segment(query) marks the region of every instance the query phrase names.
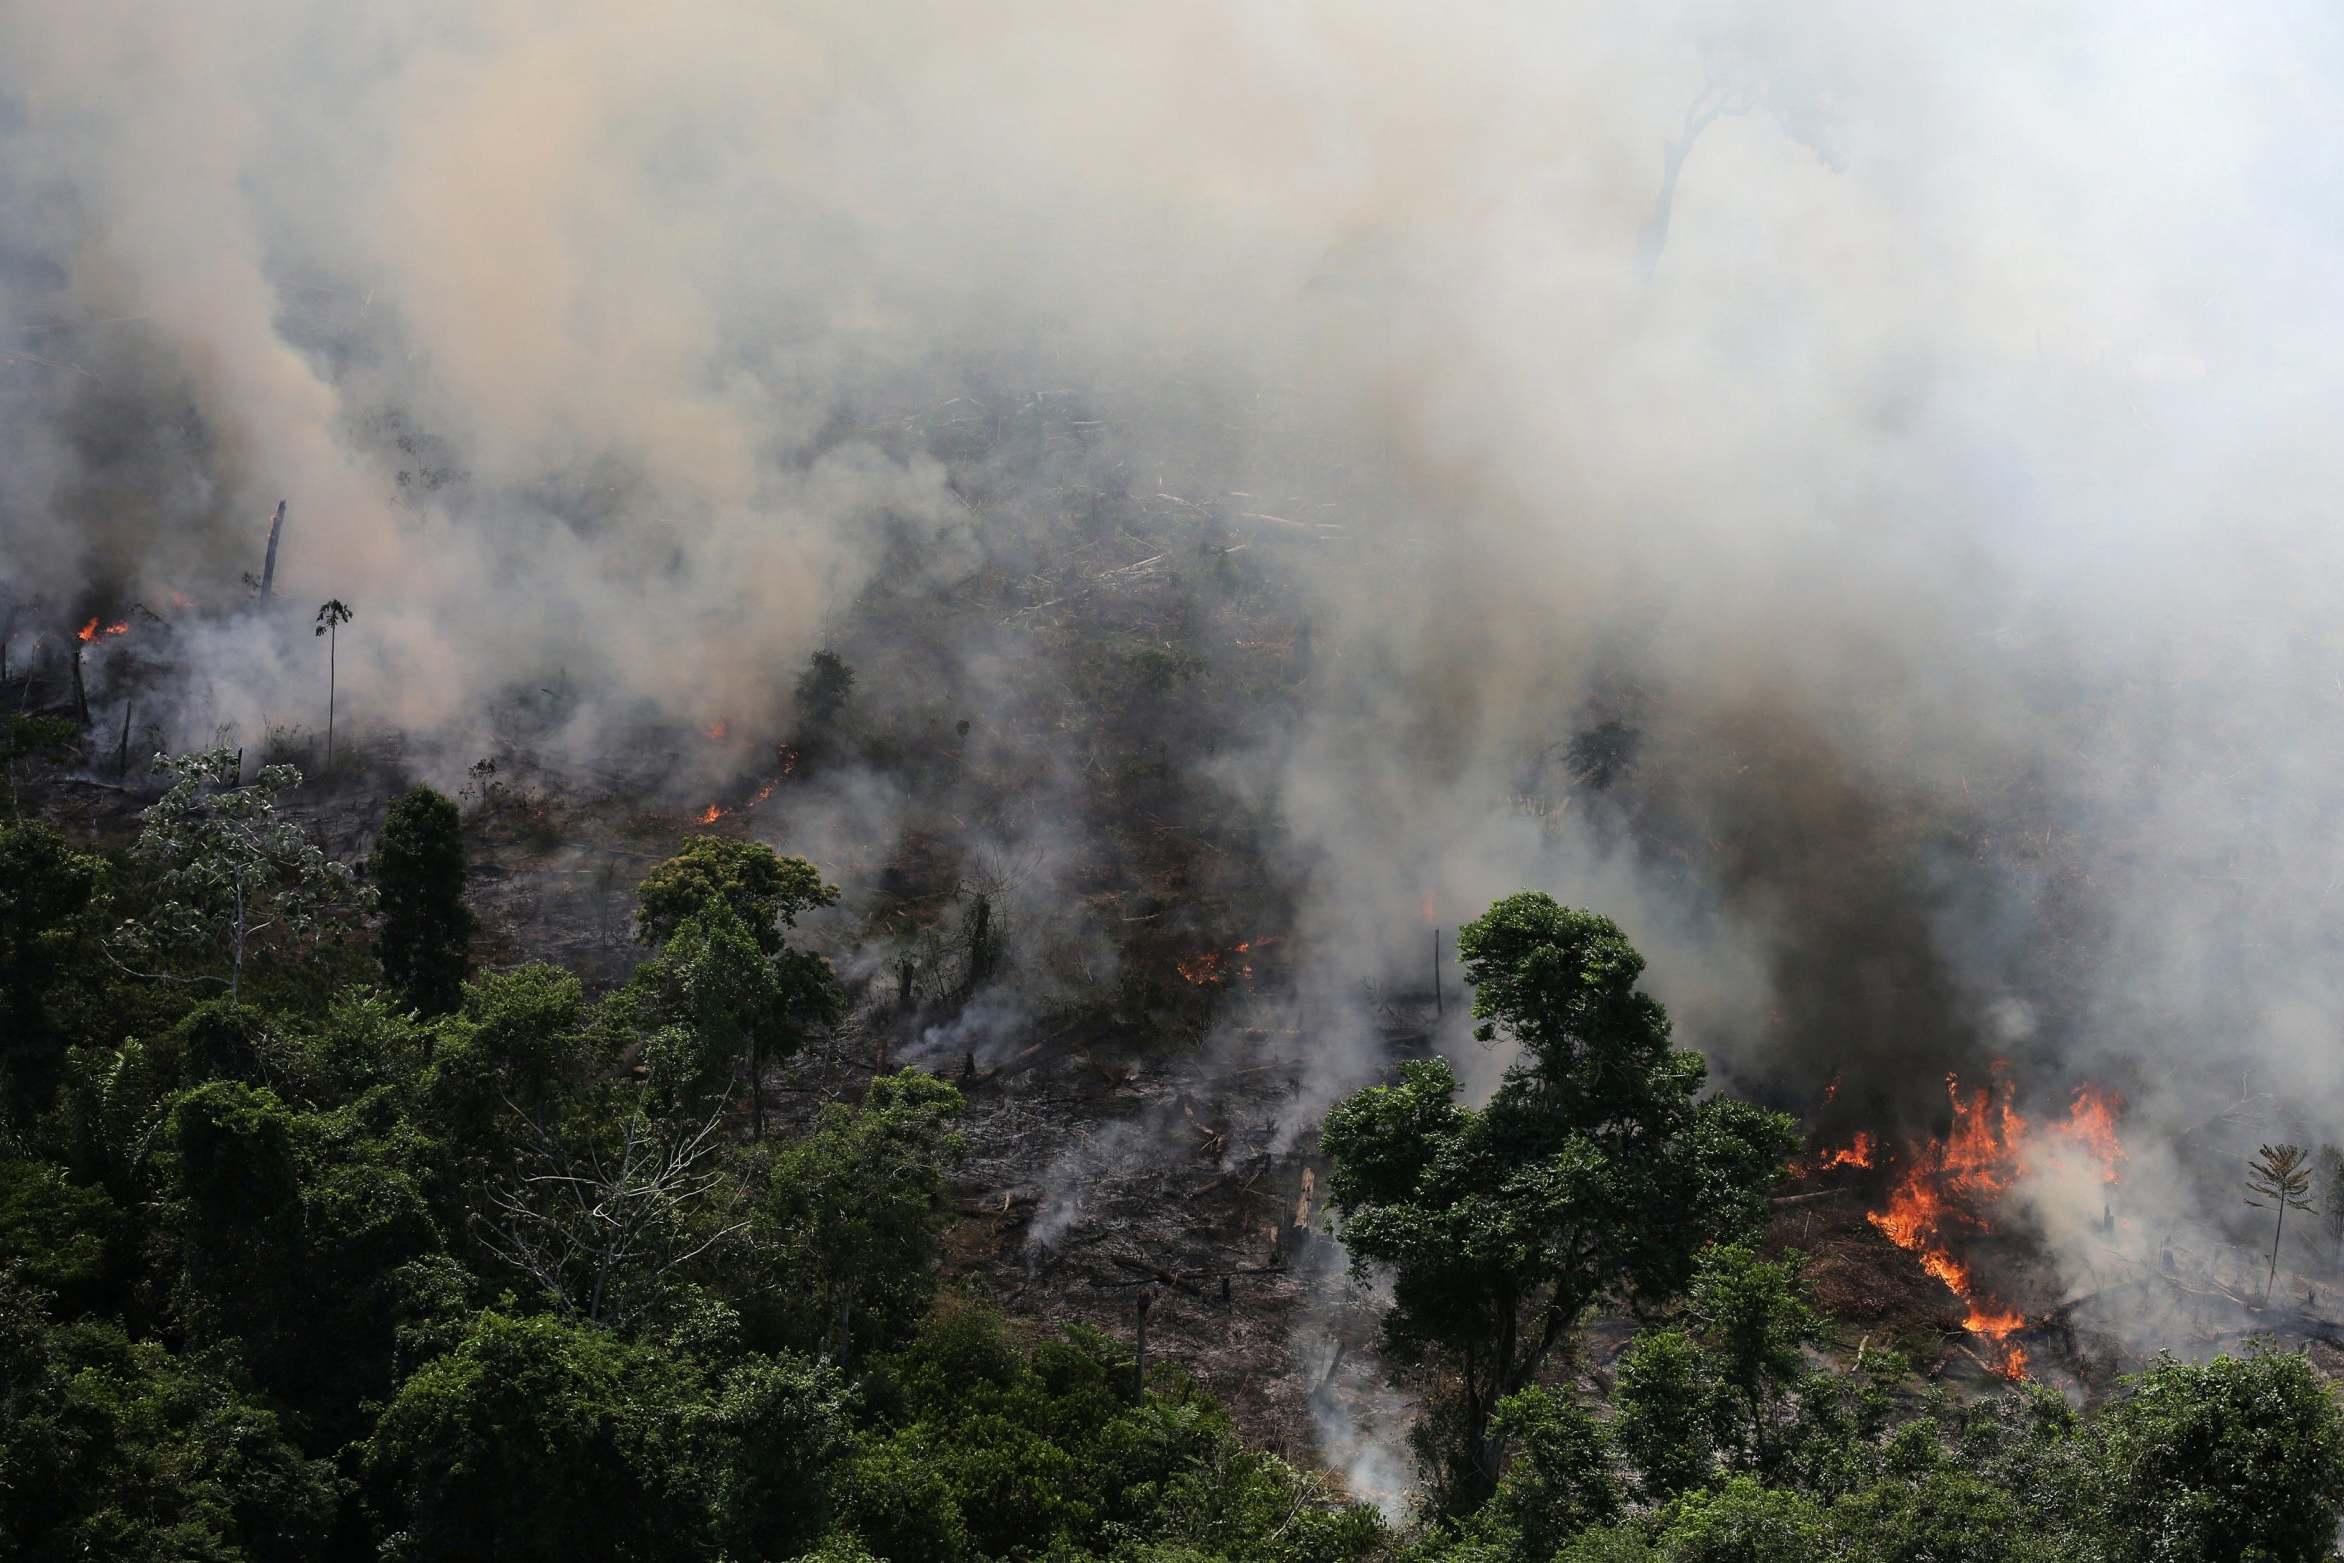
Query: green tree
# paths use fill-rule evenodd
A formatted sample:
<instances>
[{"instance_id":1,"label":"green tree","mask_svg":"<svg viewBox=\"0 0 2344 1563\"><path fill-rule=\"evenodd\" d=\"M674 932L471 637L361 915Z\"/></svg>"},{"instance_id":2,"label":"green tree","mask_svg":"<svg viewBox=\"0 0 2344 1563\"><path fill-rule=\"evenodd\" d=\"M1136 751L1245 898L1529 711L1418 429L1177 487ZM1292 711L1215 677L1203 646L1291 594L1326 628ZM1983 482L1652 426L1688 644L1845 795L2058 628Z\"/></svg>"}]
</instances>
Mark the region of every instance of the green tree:
<instances>
[{"instance_id":1,"label":"green tree","mask_svg":"<svg viewBox=\"0 0 2344 1563\"><path fill-rule=\"evenodd\" d=\"M317 934L336 905L359 899L349 868L330 859L276 809L279 797L301 783L300 772L288 765L266 766L250 784L237 786L238 757L227 749L156 758L155 768L175 779L162 798L141 813L145 827L132 852L155 876L153 895L140 915L123 924L118 938L130 951L144 955L176 951L223 950L230 970L226 982L232 998L240 993L241 977L254 940L273 930L299 939Z\"/></svg>"},{"instance_id":2,"label":"green tree","mask_svg":"<svg viewBox=\"0 0 2344 1563\"><path fill-rule=\"evenodd\" d=\"M98 879L98 862L71 849L53 829L37 824L0 824L0 1063L21 1098L34 1105L46 1102L53 1089L64 1043L51 1023L48 1000L69 966L76 920L91 901Z\"/></svg>"},{"instance_id":3,"label":"green tree","mask_svg":"<svg viewBox=\"0 0 2344 1563\"><path fill-rule=\"evenodd\" d=\"M796 1050L811 1029L833 1023L844 1011L844 997L826 960L783 943L782 933L803 911L834 903L838 894L802 859L780 857L759 843L702 837L644 879L639 922L645 938L657 937L662 951L640 971L633 986L656 1024L671 1028L649 1042L656 1093L668 1108L686 1107L745 1062L751 1088L753 1136L763 1139L764 1077L768 1065Z\"/></svg>"},{"instance_id":4,"label":"green tree","mask_svg":"<svg viewBox=\"0 0 2344 1563\"><path fill-rule=\"evenodd\" d=\"M631 986L653 1018L669 1028L653 1037L647 1051L649 1099L655 1114L678 1115L702 1110L746 1064L751 1077L757 1135L762 1138L762 1076L764 1063L796 1040L778 962L763 952L730 903L718 898L678 924L655 958L640 967Z\"/></svg>"},{"instance_id":5,"label":"green tree","mask_svg":"<svg viewBox=\"0 0 2344 1563\"><path fill-rule=\"evenodd\" d=\"M833 1471L852 1449L851 1393L844 1378L830 1365L787 1356L749 1356L726 1375L712 1407L723 1450L716 1504L718 1537L730 1557L784 1559L815 1543L829 1520Z\"/></svg>"},{"instance_id":6,"label":"green tree","mask_svg":"<svg viewBox=\"0 0 2344 1563\"><path fill-rule=\"evenodd\" d=\"M2274 1237L2266 1283L2266 1299L2275 1281L2276 1265L2283 1236L2285 1214L2290 1208L2311 1213L2313 1207L2309 1198L2312 1182L2310 1153L2294 1144L2266 1145L2260 1146L2257 1157L2250 1165L2247 1185L2251 1196L2244 1202L2251 1208L2275 1208Z\"/></svg>"},{"instance_id":7,"label":"green tree","mask_svg":"<svg viewBox=\"0 0 2344 1563\"><path fill-rule=\"evenodd\" d=\"M1720 1392L1713 1359L1680 1328L1649 1331L1639 1336L1621 1357L1615 1385L1612 1435L1614 1443L1635 1466L1643 1495L1650 1501L1661 1502L1706 1483L1714 1473L1717 1452Z\"/></svg>"},{"instance_id":8,"label":"green tree","mask_svg":"<svg viewBox=\"0 0 2344 1563\"><path fill-rule=\"evenodd\" d=\"M185 1311L207 1334L241 1336L250 1359L265 1366L289 1349L284 1337L302 1279L302 1185L295 1144L296 1115L272 1092L231 1080L212 1080L184 1094L173 1109L170 1125L175 1158L178 1224L187 1263Z\"/></svg>"},{"instance_id":9,"label":"green tree","mask_svg":"<svg viewBox=\"0 0 2344 1563\"><path fill-rule=\"evenodd\" d=\"M807 669L797 681L794 693L800 720L810 732L819 733L833 725L842 713L851 695L855 681L853 670L838 654L826 647L813 652Z\"/></svg>"},{"instance_id":10,"label":"green tree","mask_svg":"<svg viewBox=\"0 0 2344 1563\"><path fill-rule=\"evenodd\" d=\"M18 1281L46 1295L60 1312L79 1313L106 1302L113 1273L119 1268L121 1240L126 1227L123 1213L102 1191L73 1182L55 1164L31 1160L0 1160L0 1248Z\"/></svg>"},{"instance_id":11,"label":"green tree","mask_svg":"<svg viewBox=\"0 0 2344 1563\"><path fill-rule=\"evenodd\" d=\"M44 1298L0 1269L0 1555L30 1563L61 1563L92 1558L220 1560L291 1563L327 1555L338 1494L330 1461L305 1459L272 1412L196 1362L174 1356L159 1344L132 1341L116 1322L95 1319L53 1327L44 1313Z\"/></svg>"},{"instance_id":12,"label":"green tree","mask_svg":"<svg viewBox=\"0 0 2344 1563\"><path fill-rule=\"evenodd\" d=\"M947 1180L963 1151L962 1137L951 1127L963 1103L954 1087L922 1072L876 1077L860 1106L826 1106L810 1132L777 1155L756 1231L776 1286L770 1301L790 1339L824 1355L848 1361L867 1350L895 1344L925 1311L933 1292L939 1236L948 1219Z\"/></svg>"},{"instance_id":13,"label":"green tree","mask_svg":"<svg viewBox=\"0 0 2344 1563\"><path fill-rule=\"evenodd\" d=\"M1736 1433L1744 1462L1771 1478L1780 1453L1776 1425L1793 1390L1805 1377L1803 1349L1820 1338L1824 1321L1806 1297L1795 1253L1774 1261L1759 1260L1746 1246L1721 1245L1702 1255L1687 1307L1695 1335L1710 1352L1716 1380L1739 1412Z\"/></svg>"},{"instance_id":14,"label":"green tree","mask_svg":"<svg viewBox=\"0 0 2344 1563\"><path fill-rule=\"evenodd\" d=\"M1330 1112L1321 1142L1330 1163L1329 1189L1355 1267L1392 1269L1394 1305L1384 1322L1388 1346L1403 1360L1439 1359L1459 1383L1461 1435L1442 1475L1443 1503L1456 1511L1476 1507L1493 1488L1503 1447L1488 1431L1496 1403L1530 1384L1592 1303L1610 1291L1656 1299L1681 1292L1703 1247L1755 1231L1797 1137L1787 1119L1730 1099L1698 1100L1706 1069L1698 1055L1670 1047L1666 1012L1635 987L1644 963L1612 922L1527 892L1501 900L1457 937L1483 1040L1505 1039L1519 1053L1485 1109L1459 1105L1457 1076L1440 1060L1403 1064L1398 1084L1359 1091Z\"/></svg>"},{"instance_id":15,"label":"green tree","mask_svg":"<svg viewBox=\"0 0 2344 1563\"><path fill-rule=\"evenodd\" d=\"M768 956L783 948L783 933L804 912L836 903L839 892L805 859L780 856L762 843L721 836L701 836L686 842L678 853L654 869L638 886L638 936L644 944L663 945L686 918L701 914L717 899L727 903Z\"/></svg>"},{"instance_id":16,"label":"green tree","mask_svg":"<svg viewBox=\"0 0 2344 1563\"><path fill-rule=\"evenodd\" d=\"M518 1319L486 1314L455 1350L422 1366L398 1388L363 1449L363 1462L389 1531L399 1534L392 1557L532 1560L559 1563L586 1557L631 1560L683 1559L701 1555L706 1520L691 1484L700 1477L676 1424L693 1397L669 1366L594 1329L543 1317Z\"/></svg>"},{"instance_id":17,"label":"green tree","mask_svg":"<svg viewBox=\"0 0 2344 1563\"><path fill-rule=\"evenodd\" d=\"M1720 1489L1691 1494L1672 1508L1658 1539L1657 1554L1662 1563L1818 1563L1834 1555L1827 1513L1809 1497L1793 1491L1765 1488L1749 1477L1736 1477Z\"/></svg>"},{"instance_id":18,"label":"green tree","mask_svg":"<svg viewBox=\"0 0 2344 1563\"><path fill-rule=\"evenodd\" d=\"M1511 1542L1516 1556L1545 1563L1574 1535L1592 1525L1610 1522L1620 1510L1620 1495L1612 1473L1610 1447L1602 1429L1581 1407L1535 1385L1501 1401L1492 1418L1492 1433L1510 1447L1507 1466L1485 1515Z\"/></svg>"},{"instance_id":19,"label":"green tree","mask_svg":"<svg viewBox=\"0 0 2344 1563\"><path fill-rule=\"evenodd\" d=\"M1935 1467L1914 1477L1894 1477L1843 1499L1832 1508L1832 1522L1846 1557L1868 1563L2054 1563L2090 1554L2089 1539L2067 1531L2063 1515L2027 1505L2005 1488L1974 1473Z\"/></svg>"},{"instance_id":20,"label":"green tree","mask_svg":"<svg viewBox=\"0 0 2344 1563\"><path fill-rule=\"evenodd\" d=\"M431 1017L457 1008L476 921L464 901L466 871L459 813L452 800L420 785L393 801L370 856L370 875L379 897L383 923L378 949L386 979L410 1006Z\"/></svg>"},{"instance_id":21,"label":"green tree","mask_svg":"<svg viewBox=\"0 0 2344 1563\"><path fill-rule=\"evenodd\" d=\"M841 1516L861 1541L890 1563L959 1563L971 1553L967 1521L940 1467L931 1439L914 1429L868 1445L845 1470L841 1492Z\"/></svg>"},{"instance_id":22,"label":"green tree","mask_svg":"<svg viewBox=\"0 0 2344 1563\"><path fill-rule=\"evenodd\" d=\"M505 971L489 972L464 985L458 1010L436 1022L430 1063L422 1085L431 1121L452 1140L459 1157L478 1163L509 1146L512 1112L547 1121L554 1117L560 1104L579 1090L592 1068L593 1052L582 985L575 975L539 961Z\"/></svg>"},{"instance_id":23,"label":"green tree","mask_svg":"<svg viewBox=\"0 0 2344 1563\"><path fill-rule=\"evenodd\" d=\"M2331 1557L2344 1505L2344 1416L2330 1387L2297 1355L2256 1348L2243 1358L2223 1356L2199 1365L2166 1358L2128 1381L2132 1393L2103 1412L2098 1427L2103 1453L2103 1493L2115 1556L2124 1563L2204 1563L2245 1558L2270 1563L2314 1563Z\"/></svg>"},{"instance_id":24,"label":"green tree","mask_svg":"<svg viewBox=\"0 0 2344 1563\"><path fill-rule=\"evenodd\" d=\"M317 611L313 636L329 637L329 716L325 765L327 771L332 771L336 691L338 680L338 627L351 621L353 613L350 607L336 597L321 605Z\"/></svg>"}]
</instances>

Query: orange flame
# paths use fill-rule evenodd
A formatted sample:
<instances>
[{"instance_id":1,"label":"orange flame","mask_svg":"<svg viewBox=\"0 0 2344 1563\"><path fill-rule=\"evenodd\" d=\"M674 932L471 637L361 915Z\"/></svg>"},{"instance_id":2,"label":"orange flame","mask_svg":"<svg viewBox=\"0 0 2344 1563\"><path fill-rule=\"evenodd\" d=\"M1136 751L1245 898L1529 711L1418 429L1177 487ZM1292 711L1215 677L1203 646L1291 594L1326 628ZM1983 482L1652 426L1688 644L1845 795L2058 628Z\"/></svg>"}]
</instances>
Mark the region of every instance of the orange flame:
<instances>
[{"instance_id":1,"label":"orange flame","mask_svg":"<svg viewBox=\"0 0 2344 1563\"><path fill-rule=\"evenodd\" d=\"M1991 1231L1991 1222L1981 1209L2007 1190L2025 1167L2026 1120L2011 1103L2000 1079L1966 1094L1950 1073L1946 1084L1954 1120L1945 1138L1915 1146L1883 1209L1867 1213L1867 1220L1893 1243L1915 1255L1923 1269L1966 1304L1964 1328L1991 1347L1993 1371L2013 1381L2025 1375L2026 1353L2006 1338L2025 1326L2025 1315L1978 1294L1969 1265L1953 1254L1951 1243L1965 1231Z\"/></svg>"},{"instance_id":2,"label":"orange flame","mask_svg":"<svg viewBox=\"0 0 2344 1563\"><path fill-rule=\"evenodd\" d=\"M1249 957L1252 952L1279 943L1279 936L1256 936L1231 947L1226 951L1209 950L1176 962L1176 968L1183 979L1196 986L1218 985L1231 978L1250 979L1255 972Z\"/></svg>"},{"instance_id":3,"label":"orange flame","mask_svg":"<svg viewBox=\"0 0 2344 1563\"><path fill-rule=\"evenodd\" d=\"M103 625L98 618L94 617L77 631L76 638L85 644L127 633L130 627L126 620Z\"/></svg>"},{"instance_id":4,"label":"orange flame","mask_svg":"<svg viewBox=\"0 0 2344 1563\"><path fill-rule=\"evenodd\" d=\"M696 817L698 823L702 825L709 825L713 824L730 812L716 804L712 803Z\"/></svg>"},{"instance_id":5,"label":"orange flame","mask_svg":"<svg viewBox=\"0 0 2344 1563\"><path fill-rule=\"evenodd\" d=\"M1218 950L1201 953L1175 963L1179 974L1192 985L1217 984L1223 980L1220 970L1221 956Z\"/></svg>"},{"instance_id":6,"label":"orange flame","mask_svg":"<svg viewBox=\"0 0 2344 1563\"><path fill-rule=\"evenodd\" d=\"M2007 1338L2025 1327L2025 1314L1977 1293L1969 1266L1954 1256L1951 1246L1964 1231L1991 1231L1986 1209L2028 1170L2029 1123L2012 1104L1997 1063L1994 1082L1964 1094L1955 1076L1946 1077L1954 1120L1945 1138L1913 1147L1906 1170L1881 1210L1867 1212L1867 1219L1891 1241L1915 1255L1924 1269L1966 1304L1964 1328L1993 1347L1993 1370L2012 1381L2025 1377L2028 1359L2025 1349ZM2047 1133L2078 1148L2098 1162L2104 1183L2116 1183L2126 1154L2116 1129L2122 1098L2089 1084L2076 1088L2066 1119L2048 1124Z\"/></svg>"},{"instance_id":7,"label":"orange flame","mask_svg":"<svg viewBox=\"0 0 2344 1563\"><path fill-rule=\"evenodd\" d=\"M1875 1142L1870 1132L1858 1130L1849 1145L1820 1153L1816 1165L1818 1170L1827 1170L1843 1166L1868 1169L1874 1166Z\"/></svg>"},{"instance_id":8,"label":"orange flame","mask_svg":"<svg viewBox=\"0 0 2344 1563\"><path fill-rule=\"evenodd\" d=\"M720 718L703 730L710 740L722 740L728 737L730 730L729 719Z\"/></svg>"},{"instance_id":9,"label":"orange flame","mask_svg":"<svg viewBox=\"0 0 2344 1563\"><path fill-rule=\"evenodd\" d=\"M2122 1099L2088 1084L2076 1089L2067 1121L2051 1125L2051 1132L2079 1146L2100 1163L2102 1182L2112 1184L2120 1181L2119 1165L2127 1155L2116 1131L2116 1118L2122 1107Z\"/></svg>"}]
</instances>

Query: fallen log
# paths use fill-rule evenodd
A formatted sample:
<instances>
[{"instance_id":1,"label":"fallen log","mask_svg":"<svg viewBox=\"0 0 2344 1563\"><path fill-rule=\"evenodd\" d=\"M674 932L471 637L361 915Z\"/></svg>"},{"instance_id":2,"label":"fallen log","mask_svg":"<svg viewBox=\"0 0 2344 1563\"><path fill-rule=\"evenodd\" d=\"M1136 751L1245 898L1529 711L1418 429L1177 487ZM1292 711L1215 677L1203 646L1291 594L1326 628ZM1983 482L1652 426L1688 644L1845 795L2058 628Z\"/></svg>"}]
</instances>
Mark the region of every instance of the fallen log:
<instances>
[{"instance_id":1,"label":"fallen log","mask_svg":"<svg viewBox=\"0 0 2344 1563\"><path fill-rule=\"evenodd\" d=\"M1771 1202L1777 1206L1789 1206L1842 1196L1853 1192L1851 1188L1842 1187L1788 1195L1775 1196Z\"/></svg>"}]
</instances>

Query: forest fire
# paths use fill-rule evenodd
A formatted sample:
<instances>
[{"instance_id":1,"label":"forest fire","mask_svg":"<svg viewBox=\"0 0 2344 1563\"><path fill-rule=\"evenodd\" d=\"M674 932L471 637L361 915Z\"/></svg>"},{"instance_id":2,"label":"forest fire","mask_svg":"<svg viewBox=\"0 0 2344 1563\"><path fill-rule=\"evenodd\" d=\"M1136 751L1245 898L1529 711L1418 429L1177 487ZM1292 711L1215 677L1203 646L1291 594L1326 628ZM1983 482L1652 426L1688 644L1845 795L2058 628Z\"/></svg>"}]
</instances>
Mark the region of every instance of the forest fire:
<instances>
[{"instance_id":1,"label":"forest fire","mask_svg":"<svg viewBox=\"0 0 2344 1563\"><path fill-rule=\"evenodd\" d=\"M1244 980L1254 977L1251 953L1279 943L1279 936L1261 936L1232 946L1227 950L1209 950L1176 962L1176 968L1183 979L1195 986L1219 985L1233 978Z\"/></svg>"},{"instance_id":2,"label":"forest fire","mask_svg":"<svg viewBox=\"0 0 2344 1563\"><path fill-rule=\"evenodd\" d=\"M780 783L789 773L786 767L782 775L766 779L747 800L736 808L712 802L694 817L696 823L703 826L712 825L733 814L753 811L771 798Z\"/></svg>"},{"instance_id":3,"label":"forest fire","mask_svg":"<svg viewBox=\"0 0 2344 1563\"><path fill-rule=\"evenodd\" d=\"M1992 1347L1991 1368L2012 1381L2026 1376L2027 1352L2008 1338L2026 1326L2025 1314L1980 1291L1969 1265L1953 1252L1963 1238L1994 1231L1993 1207L2028 1169L2036 1144L2028 1120L2013 1106L2007 1084L1997 1075L1991 1084L1964 1093L1957 1078L1949 1073L1946 1084L1954 1118L1947 1135L1908 1147L1903 1168L1883 1207L1866 1213L1868 1221L1894 1244L1914 1254L1923 1268L1967 1305L1962 1327ZM2098 1164L2103 1182L2114 1183L2125 1154L2115 1128L2120 1101L2093 1086L2077 1089L2067 1119L2047 1125L2048 1134L2073 1144ZM1856 1145L1869 1149L1868 1137L1859 1133ZM1826 1158L1823 1167L1843 1164Z\"/></svg>"},{"instance_id":4,"label":"forest fire","mask_svg":"<svg viewBox=\"0 0 2344 1563\"><path fill-rule=\"evenodd\" d=\"M103 625L98 617L93 617L76 632L76 640L88 644L127 633L130 627L126 620Z\"/></svg>"},{"instance_id":5,"label":"forest fire","mask_svg":"<svg viewBox=\"0 0 2344 1563\"><path fill-rule=\"evenodd\" d=\"M1848 1145L1819 1152L1814 1165L1818 1171L1844 1167L1868 1169L1875 1165L1875 1141L1870 1132L1858 1130Z\"/></svg>"}]
</instances>

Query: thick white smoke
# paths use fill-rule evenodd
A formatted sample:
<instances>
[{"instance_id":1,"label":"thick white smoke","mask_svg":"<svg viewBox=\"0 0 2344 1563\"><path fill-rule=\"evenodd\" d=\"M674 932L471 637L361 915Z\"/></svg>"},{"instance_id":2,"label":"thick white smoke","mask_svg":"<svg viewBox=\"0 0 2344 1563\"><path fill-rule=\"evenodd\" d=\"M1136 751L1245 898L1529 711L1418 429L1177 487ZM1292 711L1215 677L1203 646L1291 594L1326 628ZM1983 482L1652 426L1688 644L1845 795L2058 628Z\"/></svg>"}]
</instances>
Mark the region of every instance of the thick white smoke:
<instances>
[{"instance_id":1,"label":"thick white smoke","mask_svg":"<svg viewBox=\"0 0 2344 1563\"><path fill-rule=\"evenodd\" d=\"M176 7L0 3L0 566L24 637L178 590L207 604L182 730L283 713L315 680L261 615L231 611L277 498L292 502L280 594L358 606L340 656L346 708L425 734L517 686L578 693L560 740L588 757L640 719L771 715L807 651L878 575L957 580L1004 519L966 504L937 460L887 432L980 382L1096 397L1130 453L1193 450L1270 513L1340 521L1346 538L1302 567L1318 613L1307 719L1276 743L1208 762L1219 782L1281 815L1313 948L1336 953L1329 989L1414 932L1427 894L1445 925L1527 881L1617 913L1655 956L1654 986L1742 1084L1888 1062L1886 1092L1992 1049L1991 1014L2033 1005L2038 1069L2119 1075L2142 1109L2182 1121L2204 1065L2300 1104L2302 1132L2337 1104L2340 657L2337 441L2339 30L2320 7L1676 3L999 5L475 0L381 13L254 0ZM1563 783L1559 747L1599 718L1634 729L1633 777L1608 790Z\"/></svg>"}]
</instances>

